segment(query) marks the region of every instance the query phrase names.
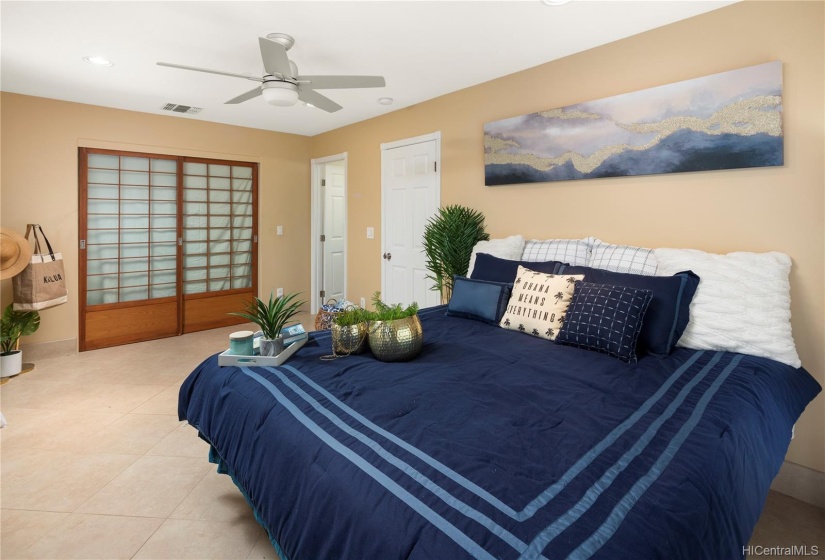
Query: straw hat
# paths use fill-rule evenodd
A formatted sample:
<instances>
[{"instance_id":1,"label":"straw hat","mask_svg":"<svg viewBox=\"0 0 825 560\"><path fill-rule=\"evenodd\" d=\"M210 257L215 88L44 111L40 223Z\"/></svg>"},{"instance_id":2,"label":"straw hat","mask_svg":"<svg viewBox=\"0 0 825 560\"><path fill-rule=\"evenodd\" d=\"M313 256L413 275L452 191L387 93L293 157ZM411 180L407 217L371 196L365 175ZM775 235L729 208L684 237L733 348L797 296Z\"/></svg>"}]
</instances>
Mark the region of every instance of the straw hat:
<instances>
[{"instance_id":1,"label":"straw hat","mask_svg":"<svg viewBox=\"0 0 825 560\"><path fill-rule=\"evenodd\" d=\"M15 231L2 227L0 230L0 279L5 279L13 277L23 271L29 263L33 253L30 242Z\"/></svg>"}]
</instances>

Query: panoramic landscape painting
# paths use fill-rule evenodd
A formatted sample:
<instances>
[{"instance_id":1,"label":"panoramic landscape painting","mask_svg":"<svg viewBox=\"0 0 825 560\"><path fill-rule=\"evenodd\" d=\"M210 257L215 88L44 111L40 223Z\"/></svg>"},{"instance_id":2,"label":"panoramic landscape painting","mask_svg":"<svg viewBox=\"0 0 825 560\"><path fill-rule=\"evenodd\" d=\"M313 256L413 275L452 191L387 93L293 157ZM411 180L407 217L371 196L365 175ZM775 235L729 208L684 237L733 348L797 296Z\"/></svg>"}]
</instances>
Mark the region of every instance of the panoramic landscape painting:
<instances>
[{"instance_id":1,"label":"panoramic landscape painting","mask_svg":"<svg viewBox=\"0 0 825 560\"><path fill-rule=\"evenodd\" d=\"M656 174L783 165L782 104L782 63L777 61L612 97L488 123L484 126L485 182L486 186L606 177Z\"/></svg>"}]
</instances>

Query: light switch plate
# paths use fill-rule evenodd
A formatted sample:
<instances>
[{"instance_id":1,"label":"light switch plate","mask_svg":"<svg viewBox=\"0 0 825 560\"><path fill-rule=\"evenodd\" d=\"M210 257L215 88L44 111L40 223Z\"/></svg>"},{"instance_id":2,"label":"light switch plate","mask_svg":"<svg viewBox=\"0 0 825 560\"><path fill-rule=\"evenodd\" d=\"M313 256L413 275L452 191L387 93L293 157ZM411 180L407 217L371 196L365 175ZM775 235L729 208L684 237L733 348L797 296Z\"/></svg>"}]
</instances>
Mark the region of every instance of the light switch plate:
<instances>
[{"instance_id":1,"label":"light switch plate","mask_svg":"<svg viewBox=\"0 0 825 560\"><path fill-rule=\"evenodd\" d=\"M276 297L283 297L284 293L283 288L277 288L276 293Z\"/></svg>"},{"instance_id":2,"label":"light switch plate","mask_svg":"<svg viewBox=\"0 0 825 560\"><path fill-rule=\"evenodd\" d=\"M372 227L367 227L366 237L369 239L374 239L374 228Z\"/></svg>"},{"instance_id":3,"label":"light switch plate","mask_svg":"<svg viewBox=\"0 0 825 560\"><path fill-rule=\"evenodd\" d=\"M276 225L276 235L280 236L283 235L283 227L282 225L278 225L277 227Z\"/></svg>"}]
</instances>

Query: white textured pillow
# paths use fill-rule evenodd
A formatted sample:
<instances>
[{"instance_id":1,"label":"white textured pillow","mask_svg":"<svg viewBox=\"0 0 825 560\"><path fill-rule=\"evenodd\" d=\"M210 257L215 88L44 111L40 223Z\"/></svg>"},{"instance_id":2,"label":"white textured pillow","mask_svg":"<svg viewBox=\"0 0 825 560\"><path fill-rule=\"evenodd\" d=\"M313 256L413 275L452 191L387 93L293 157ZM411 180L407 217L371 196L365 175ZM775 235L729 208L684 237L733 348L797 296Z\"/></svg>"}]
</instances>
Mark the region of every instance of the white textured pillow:
<instances>
[{"instance_id":1,"label":"white textured pillow","mask_svg":"<svg viewBox=\"0 0 825 560\"><path fill-rule=\"evenodd\" d=\"M513 236L501 239L492 239L488 241L479 241L473 249L470 260L468 271L466 276L470 277L473 271L477 253L482 253L489 254L498 258L510 260L519 260L523 250L525 242L524 238L520 235Z\"/></svg>"},{"instance_id":2,"label":"white textured pillow","mask_svg":"<svg viewBox=\"0 0 825 560\"><path fill-rule=\"evenodd\" d=\"M723 255L688 249L654 249L658 265L657 276L668 276L684 270L691 270L701 278L690 308L690 320L677 346L699 349L722 350L770 358L794 367L801 366L792 335L790 319L790 291L789 274L792 262L788 255L778 252L760 253L738 252Z\"/></svg>"},{"instance_id":3,"label":"white textured pillow","mask_svg":"<svg viewBox=\"0 0 825 560\"><path fill-rule=\"evenodd\" d=\"M573 266L588 266L593 242L596 239L591 237L582 239L551 239L542 241L530 240L525 243L523 252L520 256L520 260L524 261L533 262L560 261Z\"/></svg>"},{"instance_id":4,"label":"white textured pillow","mask_svg":"<svg viewBox=\"0 0 825 560\"><path fill-rule=\"evenodd\" d=\"M616 272L655 276L657 268L657 263L653 249L631 246L609 244L599 239L595 239L592 246L592 250L588 267L603 269Z\"/></svg>"}]
</instances>

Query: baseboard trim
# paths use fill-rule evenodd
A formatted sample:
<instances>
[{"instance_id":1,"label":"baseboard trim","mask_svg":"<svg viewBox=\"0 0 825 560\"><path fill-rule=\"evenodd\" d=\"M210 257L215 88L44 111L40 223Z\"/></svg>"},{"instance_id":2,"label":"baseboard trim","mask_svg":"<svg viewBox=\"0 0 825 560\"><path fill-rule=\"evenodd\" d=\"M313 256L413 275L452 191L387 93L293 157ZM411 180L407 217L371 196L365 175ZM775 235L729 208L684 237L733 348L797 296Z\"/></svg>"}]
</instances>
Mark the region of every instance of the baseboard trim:
<instances>
[{"instance_id":1,"label":"baseboard trim","mask_svg":"<svg viewBox=\"0 0 825 560\"><path fill-rule=\"evenodd\" d=\"M39 360L66 356L78 353L77 338L21 345L21 349L23 352L23 362L35 362Z\"/></svg>"},{"instance_id":2,"label":"baseboard trim","mask_svg":"<svg viewBox=\"0 0 825 560\"><path fill-rule=\"evenodd\" d=\"M787 461L785 461L781 467L771 486L771 489L818 507L825 509L825 473Z\"/></svg>"}]
</instances>

